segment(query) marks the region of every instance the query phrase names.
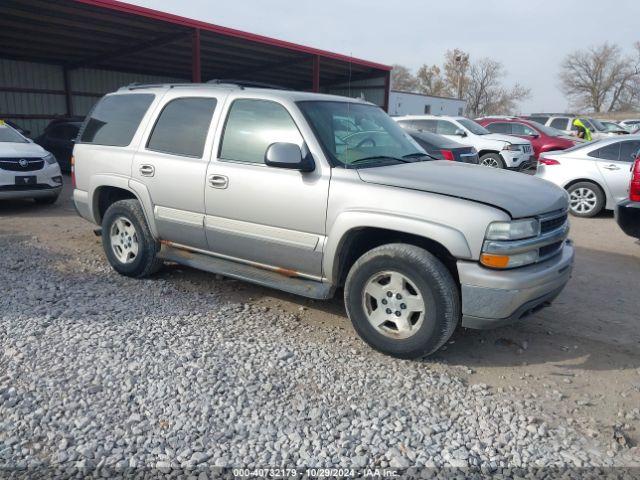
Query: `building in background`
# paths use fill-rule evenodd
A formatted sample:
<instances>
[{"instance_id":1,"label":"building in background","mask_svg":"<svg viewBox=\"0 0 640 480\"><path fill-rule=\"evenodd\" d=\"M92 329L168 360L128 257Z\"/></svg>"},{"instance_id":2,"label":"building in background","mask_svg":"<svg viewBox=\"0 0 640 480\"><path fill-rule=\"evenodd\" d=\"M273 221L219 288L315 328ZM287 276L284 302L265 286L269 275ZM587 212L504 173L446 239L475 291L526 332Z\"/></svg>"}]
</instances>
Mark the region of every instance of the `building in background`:
<instances>
[{"instance_id":1,"label":"building in background","mask_svg":"<svg viewBox=\"0 0 640 480\"><path fill-rule=\"evenodd\" d=\"M416 93L391 90L389 100L389 114L394 116L413 115L421 115L425 114L459 116L464 115L466 108L466 101L455 98L449 97L430 96Z\"/></svg>"},{"instance_id":2,"label":"building in background","mask_svg":"<svg viewBox=\"0 0 640 480\"><path fill-rule=\"evenodd\" d=\"M62 116L85 116L101 96L131 83L200 82L216 79L231 79L266 83L292 89L361 97L388 110L390 66L199 21L114 0L12 0L0 2L0 21L4 35L0 44L0 119L10 120L30 131L32 137L38 136L52 119Z\"/></svg>"}]
</instances>

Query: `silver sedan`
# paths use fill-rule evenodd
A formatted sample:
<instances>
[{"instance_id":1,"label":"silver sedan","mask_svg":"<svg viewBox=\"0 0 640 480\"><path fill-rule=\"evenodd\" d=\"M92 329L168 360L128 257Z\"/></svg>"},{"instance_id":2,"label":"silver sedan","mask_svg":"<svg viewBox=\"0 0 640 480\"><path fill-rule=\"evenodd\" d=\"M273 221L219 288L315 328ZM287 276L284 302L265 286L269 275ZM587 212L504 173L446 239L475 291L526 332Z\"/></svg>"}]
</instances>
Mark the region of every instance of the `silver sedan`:
<instances>
[{"instance_id":1,"label":"silver sedan","mask_svg":"<svg viewBox=\"0 0 640 480\"><path fill-rule=\"evenodd\" d=\"M536 175L566 189L570 197L570 210L573 215L581 217L593 217L604 209L613 210L616 204L626 198L631 176L631 167L640 150L640 135L627 135L578 145L566 150L543 153L540 156Z\"/></svg>"}]
</instances>

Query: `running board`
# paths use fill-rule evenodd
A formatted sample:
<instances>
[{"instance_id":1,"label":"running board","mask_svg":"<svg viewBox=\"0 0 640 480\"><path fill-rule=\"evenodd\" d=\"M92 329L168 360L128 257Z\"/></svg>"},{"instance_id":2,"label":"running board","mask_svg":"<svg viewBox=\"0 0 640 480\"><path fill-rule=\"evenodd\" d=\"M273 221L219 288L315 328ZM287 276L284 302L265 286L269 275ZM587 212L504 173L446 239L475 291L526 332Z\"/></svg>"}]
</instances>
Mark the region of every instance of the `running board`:
<instances>
[{"instance_id":1,"label":"running board","mask_svg":"<svg viewBox=\"0 0 640 480\"><path fill-rule=\"evenodd\" d=\"M180 247L163 242L158 257L164 260L173 261L177 263L212 273L221 275L302 296L315 299L330 299L333 295L333 288L330 284L294 276L295 272L286 270L278 271L237 262L230 260Z\"/></svg>"}]
</instances>

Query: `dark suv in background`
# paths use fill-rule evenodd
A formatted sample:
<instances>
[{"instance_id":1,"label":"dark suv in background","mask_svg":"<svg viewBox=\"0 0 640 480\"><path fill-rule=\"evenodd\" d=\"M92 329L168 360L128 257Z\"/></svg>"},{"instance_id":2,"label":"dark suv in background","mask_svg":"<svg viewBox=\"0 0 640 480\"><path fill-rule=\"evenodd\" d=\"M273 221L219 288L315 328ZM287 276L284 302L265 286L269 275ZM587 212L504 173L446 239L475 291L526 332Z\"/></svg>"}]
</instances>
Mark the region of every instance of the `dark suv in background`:
<instances>
[{"instance_id":1,"label":"dark suv in background","mask_svg":"<svg viewBox=\"0 0 640 480\"><path fill-rule=\"evenodd\" d=\"M41 135L34 139L34 141L55 156L63 172L71 172L71 158L75 140L83 123L84 117L62 117L57 119L52 120Z\"/></svg>"}]
</instances>

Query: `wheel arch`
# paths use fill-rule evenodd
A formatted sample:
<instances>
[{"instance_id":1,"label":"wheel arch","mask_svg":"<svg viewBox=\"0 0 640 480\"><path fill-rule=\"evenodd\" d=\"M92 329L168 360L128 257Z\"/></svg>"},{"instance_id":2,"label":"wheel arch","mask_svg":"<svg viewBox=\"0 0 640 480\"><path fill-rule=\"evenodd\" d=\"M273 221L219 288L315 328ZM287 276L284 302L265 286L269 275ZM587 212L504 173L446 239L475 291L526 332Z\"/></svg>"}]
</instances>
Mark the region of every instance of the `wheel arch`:
<instances>
[{"instance_id":1,"label":"wheel arch","mask_svg":"<svg viewBox=\"0 0 640 480\"><path fill-rule=\"evenodd\" d=\"M324 273L336 287L344 285L348 272L356 261L366 252L379 246L390 243L405 243L423 248L441 260L458 284L459 280L457 266L457 260L461 253L466 257L472 256L467 246L467 251L452 251L444 245L450 245L442 235L435 234L428 236L397 229L366 226L355 226L344 232L330 257L330 271Z\"/></svg>"}]
</instances>

